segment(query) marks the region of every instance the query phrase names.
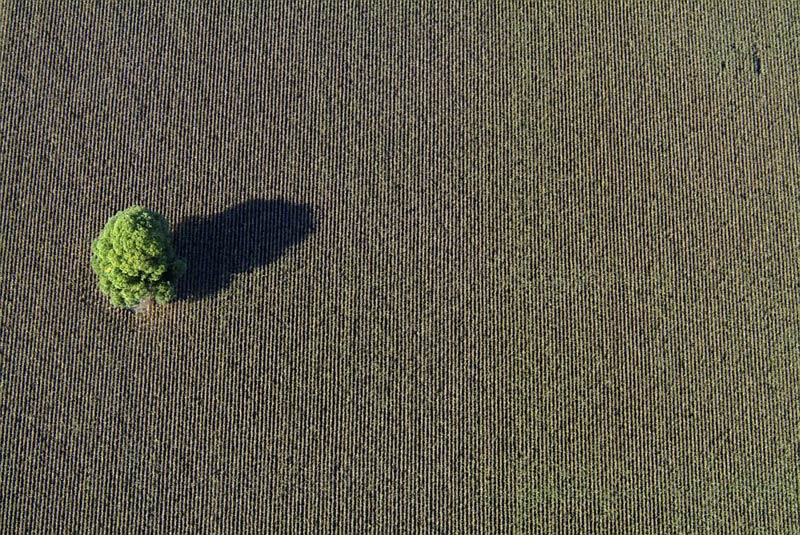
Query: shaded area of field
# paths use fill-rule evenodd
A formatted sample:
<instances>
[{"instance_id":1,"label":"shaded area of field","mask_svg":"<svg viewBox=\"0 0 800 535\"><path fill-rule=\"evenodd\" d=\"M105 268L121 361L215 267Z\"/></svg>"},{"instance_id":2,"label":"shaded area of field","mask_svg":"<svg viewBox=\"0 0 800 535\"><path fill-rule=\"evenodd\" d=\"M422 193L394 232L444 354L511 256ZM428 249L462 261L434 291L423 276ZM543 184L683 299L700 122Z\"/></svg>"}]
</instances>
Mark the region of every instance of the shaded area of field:
<instances>
[{"instance_id":1,"label":"shaded area of field","mask_svg":"<svg viewBox=\"0 0 800 535\"><path fill-rule=\"evenodd\" d=\"M314 229L313 211L308 207L278 200L257 200L253 199L240 204L212 217L192 218L182 221L173 232L176 247L192 269L180 280L180 297L189 296L191 300L207 299L228 285L235 274L250 273L278 259L288 248L298 244Z\"/></svg>"},{"instance_id":2,"label":"shaded area of field","mask_svg":"<svg viewBox=\"0 0 800 535\"><path fill-rule=\"evenodd\" d=\"M0 507L3 532L278 532L610 533L793 532L798 514L798 366L800 154L797 149L800 21L780 3L735 2L711 9L623 3L587 10L583 4L523 8L343 6L338 2L308 1L257 9L220 1L201 11L186 1L138 8L14 3L9 10L0 94L0 263ZM192 262L178 300L144 318L111 308L96 288L89 265L90 244L112 213L136 203L161 212L172 222L179 252Z\"/></svg>"}]
</instances>

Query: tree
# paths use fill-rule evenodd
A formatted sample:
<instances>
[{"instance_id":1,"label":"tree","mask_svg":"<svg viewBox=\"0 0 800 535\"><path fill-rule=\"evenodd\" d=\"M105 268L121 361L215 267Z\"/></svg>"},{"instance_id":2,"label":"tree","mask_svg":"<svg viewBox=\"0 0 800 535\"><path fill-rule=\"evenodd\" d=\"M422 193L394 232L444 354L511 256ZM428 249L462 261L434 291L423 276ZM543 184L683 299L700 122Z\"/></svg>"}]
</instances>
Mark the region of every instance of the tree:
<instances>
[{"instance_id":1,"label":"tree","mask_svg":"<svg viewBox=\"0 0 800 535\"><path fill-rule=\"evenodd\" d=\"M177 296L175 283L186 271L185 260L176 256L168 223L163 216L140 206L134 206L117 213L109 219L98 238L92 242L91 267L98 277L100 290L108 297L114 306L132 308L153 297L160 305L169 302Z\"/></svg>"}]
</instances>

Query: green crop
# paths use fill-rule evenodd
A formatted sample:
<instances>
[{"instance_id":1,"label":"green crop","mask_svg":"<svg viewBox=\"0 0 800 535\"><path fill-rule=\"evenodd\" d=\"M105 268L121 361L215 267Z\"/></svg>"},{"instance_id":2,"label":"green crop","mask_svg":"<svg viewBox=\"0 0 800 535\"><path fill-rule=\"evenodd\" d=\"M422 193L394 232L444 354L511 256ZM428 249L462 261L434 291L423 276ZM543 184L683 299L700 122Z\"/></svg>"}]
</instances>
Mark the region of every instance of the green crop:
<instances>
[{"instance_id":1,"label":"green crop","mask_svg":"<svg viewBox=\"0 0 800 535\"><path fill-rule=\"evenodd\" d=\"M175 281L185 273L186 262L176 255L169 226L163 216L140 206L135 206L119 212L110 218L99 237L92 242L91 267L98 277L100 290L108 297L114 306L132 308L150 296L161 304L171 301L177 296Z\"/></svg>"}]
</instances>

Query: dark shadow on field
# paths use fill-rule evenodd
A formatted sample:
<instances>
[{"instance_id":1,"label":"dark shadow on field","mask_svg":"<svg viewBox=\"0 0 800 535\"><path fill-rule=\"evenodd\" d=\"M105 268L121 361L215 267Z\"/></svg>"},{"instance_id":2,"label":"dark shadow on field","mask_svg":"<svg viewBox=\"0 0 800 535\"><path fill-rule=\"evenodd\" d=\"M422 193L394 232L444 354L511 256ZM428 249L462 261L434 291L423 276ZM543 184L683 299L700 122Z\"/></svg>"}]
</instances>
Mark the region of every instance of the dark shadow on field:
<instances>
[{"instance_id":1,"label":"dark shadow on field","mask_svg":"<svg viewBox=\"0 0 800 535\"><path fill-rule=\"evenodd\" d=\"M176 226L173 233L177 254L187 260L187 272L178 282L179 297L195 301L215 294L229 284L234 274L247 272L276 260L289 248L303 241L316 228L311 206L276 200L252 200L233 207L215 216L190 218Z\"/></svg>"}]
</instances>

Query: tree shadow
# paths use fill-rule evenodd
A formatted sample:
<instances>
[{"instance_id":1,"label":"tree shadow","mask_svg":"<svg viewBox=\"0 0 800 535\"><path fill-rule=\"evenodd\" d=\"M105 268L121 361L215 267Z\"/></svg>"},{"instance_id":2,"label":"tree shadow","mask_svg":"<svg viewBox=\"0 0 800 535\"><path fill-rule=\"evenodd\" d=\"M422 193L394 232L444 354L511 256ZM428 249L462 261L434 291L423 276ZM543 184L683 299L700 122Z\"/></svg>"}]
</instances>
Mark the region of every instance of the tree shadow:
<instances>
[{"instance_id":1,"label":"tree shadow","mask_svg":"<svg viewBox=\"0 0 800 535\"><path fill-rule=\"evenodd\" d=\"M280 200L251 200L233 207L219 214L208 217L196 217L183 221L174 228L173 235L177 254L187 260L187 270L184 276L178 280L179 296L193 302L214 295L230 284L234 274L248 272L277 260L288 248L301 242L316 229L311 207Z\"/></svg>"}]
</instances>

